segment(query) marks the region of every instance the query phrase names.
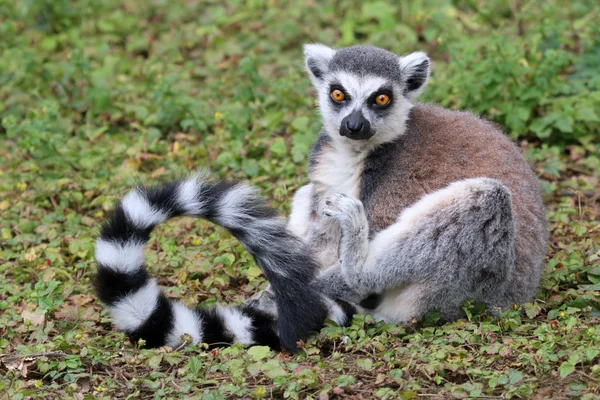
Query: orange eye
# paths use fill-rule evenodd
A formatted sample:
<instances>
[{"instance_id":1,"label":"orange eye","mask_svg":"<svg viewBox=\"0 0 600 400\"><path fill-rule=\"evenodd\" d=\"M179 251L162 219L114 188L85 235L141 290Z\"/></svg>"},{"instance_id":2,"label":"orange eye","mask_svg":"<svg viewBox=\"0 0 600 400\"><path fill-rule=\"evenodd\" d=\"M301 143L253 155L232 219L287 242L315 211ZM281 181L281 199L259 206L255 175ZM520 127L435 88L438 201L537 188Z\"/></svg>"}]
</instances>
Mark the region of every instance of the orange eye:
<instances>
[{"instance_id":1,"label":"orange eye","mask_svg":"<svg viewBox=\"0 0 600 400\"><path fill-rule=\"evenodd\" d=\"M390 97L386 94L380 94L376 97L375 101L377 105L382 106L383 106L387 105L390 101Z\"/></svg>"},{"instance_id":2,"label":"orange eye","mask_svg":"<svg viewBox=\"0 0 600 400\"><path fill-rule=\"evenodd\" d=\"M345 93L338 89L334 89L331 93L331 98L337 102L340 102L344 100L345 98Z\"/></svg>"}]
</instances>

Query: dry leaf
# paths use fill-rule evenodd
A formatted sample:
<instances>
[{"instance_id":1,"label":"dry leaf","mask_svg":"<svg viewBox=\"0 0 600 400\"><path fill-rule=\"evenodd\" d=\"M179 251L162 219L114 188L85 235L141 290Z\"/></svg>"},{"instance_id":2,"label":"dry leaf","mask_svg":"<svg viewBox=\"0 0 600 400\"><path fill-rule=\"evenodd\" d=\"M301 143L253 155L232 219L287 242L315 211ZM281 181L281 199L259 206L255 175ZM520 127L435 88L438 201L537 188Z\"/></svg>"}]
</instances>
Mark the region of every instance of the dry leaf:
<instances>
[{"instance_id":1,"label":"dry leaf","mask_svg":"<svg viewBox=\"0 0 600 400\"><path fill-rule=\"evenodd\" d=\"M89 392L91 388L91 384L89 378L79 378L77 381L78 391L81 393L87 393Z\"/></svg>"},{"instance_id":2,"label":"dry leaf","mask_svg":"<svg viewBox=\"0 0 600 400\"><path fill-rule=\"evenodd\" d=\"M39 326L43 324L45 320L45 314L40 314L28 310L24 310L21 314L22 318L23 317L24 321L28 321L37 326Z\"/></svg>"}]
</instances>

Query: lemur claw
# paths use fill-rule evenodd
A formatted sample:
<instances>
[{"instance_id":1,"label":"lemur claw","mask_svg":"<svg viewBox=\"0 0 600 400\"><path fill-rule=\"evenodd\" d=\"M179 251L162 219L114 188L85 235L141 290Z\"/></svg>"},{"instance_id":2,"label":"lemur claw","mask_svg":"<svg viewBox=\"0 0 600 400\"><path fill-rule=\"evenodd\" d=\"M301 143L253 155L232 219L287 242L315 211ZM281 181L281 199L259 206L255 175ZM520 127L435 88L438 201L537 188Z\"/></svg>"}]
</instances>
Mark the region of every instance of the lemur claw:
<instances>
[{"instance_id":1,"label":"lemur claw","mask_svg":"<svg viewBox=\"0 0 600 400\"><path fill-rule=\"evenodd\" d=\"M347 219L352 215L362 210L362 203L357 199L342 193L333 193L326 199L325 204L326 206L323 210L323 214L328 217L337 219L341 221Z\"/></svg>"}]
</instances>

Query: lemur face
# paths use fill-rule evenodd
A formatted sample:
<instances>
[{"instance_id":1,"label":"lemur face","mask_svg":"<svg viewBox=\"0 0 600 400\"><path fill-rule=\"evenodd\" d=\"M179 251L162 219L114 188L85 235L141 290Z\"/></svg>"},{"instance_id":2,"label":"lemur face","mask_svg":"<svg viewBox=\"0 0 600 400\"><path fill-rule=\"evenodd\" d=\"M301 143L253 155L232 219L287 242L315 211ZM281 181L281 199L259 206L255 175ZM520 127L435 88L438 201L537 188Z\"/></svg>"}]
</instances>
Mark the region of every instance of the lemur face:
<instances>
[{"instance_id":1,"label":"lemur face","mask_svg":"<svg viewBox=\"0 0 600 400\"><path fill-rule=\"evenodd\" d=\"M370 46L355 46L334 50L318 43L304 46L306 66L310 77L318 93L319 105L325 128L329 135L338 140L347 141L368 141L376 144L393 140L404 132L409 110L412 106L412 100L423 90L429 75L429 60L425 53L419 52L401 57L385 50Z\"/></svg>"}]
</instances>

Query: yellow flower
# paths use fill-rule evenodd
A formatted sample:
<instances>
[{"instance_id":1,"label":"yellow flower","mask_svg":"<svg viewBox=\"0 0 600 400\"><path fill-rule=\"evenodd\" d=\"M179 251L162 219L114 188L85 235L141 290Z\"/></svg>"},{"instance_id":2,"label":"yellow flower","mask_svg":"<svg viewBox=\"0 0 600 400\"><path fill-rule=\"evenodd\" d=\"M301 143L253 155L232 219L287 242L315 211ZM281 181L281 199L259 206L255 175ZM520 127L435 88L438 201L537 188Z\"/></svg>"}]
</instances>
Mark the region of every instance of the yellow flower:
<instances>
[{"instance_id":1,"label":"yellow flower","mask_svg":"<svg viewBox=\"0 0 600 400\"><path fill-rule=\"evenodd\" d=\"M21 191L24 191L26 189L27 185L27 184L23 182L20 182L16 184L17 188Z\"/></svg>"},{"instance_id":2,"label":"yellow flower","mask_svg":"<svg viewBox=\"0 0 600 400\"><path fill-rule=\"evenodd\" d=\"M42 387L42 381L38 380L33 384L36 388L38 388Z\"/></svg>"},{"instance_id":3,"label":"yellow flower","mask_svg":"<svg viewBox=\"0 0 600 400\"><path fill-rule=\"evenodd\" d=\"M221 120L223 118L223 114L222 113L217 111L216 113L215 111L215 116L214 114L216 120Z\"/></svg>"}]
</instances>

